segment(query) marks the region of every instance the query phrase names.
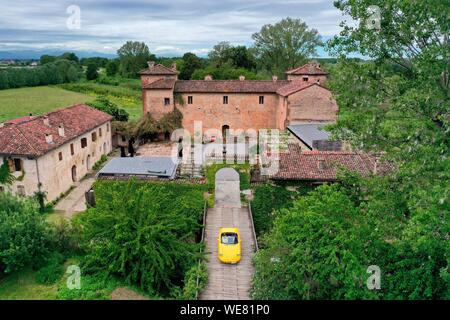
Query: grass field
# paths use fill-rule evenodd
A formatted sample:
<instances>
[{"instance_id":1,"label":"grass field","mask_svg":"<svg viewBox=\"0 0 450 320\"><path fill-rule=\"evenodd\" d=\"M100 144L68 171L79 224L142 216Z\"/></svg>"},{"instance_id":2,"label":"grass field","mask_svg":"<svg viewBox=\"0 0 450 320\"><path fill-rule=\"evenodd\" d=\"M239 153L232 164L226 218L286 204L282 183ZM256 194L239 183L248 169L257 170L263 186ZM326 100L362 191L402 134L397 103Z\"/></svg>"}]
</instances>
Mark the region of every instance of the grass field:
<instances>
[{"instance_id":1,"label":"grass field","mask_svg":"<svg viewBox=\"0 0 450 320\"><path fill-rule=\"evenodd\" d=\"M35 278L35 272L29 268L24 270L16 272L1 279L0 280L0 300L53 300L57 298L58 284L50 285L41 285L36 283Z\"/></svg>"},{"instance_id":2,"label":"grass field","mask_svg":"<svg viewBox=\"0 0 450 320\"><path fill-rule=\"evenodd\" d=\"M4 90L0 90L0 121L11 120L22 116L26 116L31 113L34 115L39 115L51 111L78 103L83 103L94 100L95 97L79 93L64 90L57 88L43 86L41 87L34 87Z\"/></svg>"},{"instance_id":3,"label":"grass field","mask_svg":"<svg viewBox=\"0 0 450 320\"><path fill-rule=\"evenodd\" d=\"M20 117L29 115L31 113L34 115L40 115L51 111L69 106L78 103L83 103L93 101L97 95L89 93L88 94L65 90L57 87L42 86L40 87L31 87L15 89L0 90L0 122L13 119ZM120 107L125 109L130 115L130 120L139 118L142 113L142 105L140 101L135 101L118 97L108 97L108 98Z\"/></svg>"}]
</instances>

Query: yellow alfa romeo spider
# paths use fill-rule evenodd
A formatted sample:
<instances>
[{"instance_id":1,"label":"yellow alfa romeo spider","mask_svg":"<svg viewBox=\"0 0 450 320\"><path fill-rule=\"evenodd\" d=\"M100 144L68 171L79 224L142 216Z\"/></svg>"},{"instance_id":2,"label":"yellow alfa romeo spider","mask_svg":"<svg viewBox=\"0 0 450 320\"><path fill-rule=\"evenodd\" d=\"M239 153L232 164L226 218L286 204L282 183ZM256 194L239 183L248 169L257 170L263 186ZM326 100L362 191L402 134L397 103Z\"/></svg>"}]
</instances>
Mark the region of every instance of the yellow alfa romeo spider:
<instances>
[{"instance_id":1,"label":"yellow alfa romeo spider","mask_svg":"<svg viewBox=\"0 0 450 320\"><path fill-rule=\"evenodd\" d=\"M241 258L241 239L240 234L237 228L221 228L219 232L218 245L218 257L221 262L231 264L235 264L239 262Z\"/></svg>"}]
</instances>

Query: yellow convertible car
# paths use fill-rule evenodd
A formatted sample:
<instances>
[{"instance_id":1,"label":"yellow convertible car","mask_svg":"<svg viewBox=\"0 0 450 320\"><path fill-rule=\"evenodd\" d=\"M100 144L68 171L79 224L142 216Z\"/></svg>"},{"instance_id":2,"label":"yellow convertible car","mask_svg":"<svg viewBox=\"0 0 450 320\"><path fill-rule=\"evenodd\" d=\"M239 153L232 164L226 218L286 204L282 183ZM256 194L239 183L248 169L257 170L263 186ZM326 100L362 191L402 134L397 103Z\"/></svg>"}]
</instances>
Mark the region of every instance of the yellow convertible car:
<instances>
[{"instance_id":1,"label":"yellow convertible car","mask_svg":"<svg viewBox=\"0 0 450 320\"><path fill-rule=\"evenodd\" d=\"M237 228L221 228L219 232L218 245L218 257L221 262L230 264L234 264L238 263L241 259L241 238L239 232Z\"/></svg>"}]
</instances>

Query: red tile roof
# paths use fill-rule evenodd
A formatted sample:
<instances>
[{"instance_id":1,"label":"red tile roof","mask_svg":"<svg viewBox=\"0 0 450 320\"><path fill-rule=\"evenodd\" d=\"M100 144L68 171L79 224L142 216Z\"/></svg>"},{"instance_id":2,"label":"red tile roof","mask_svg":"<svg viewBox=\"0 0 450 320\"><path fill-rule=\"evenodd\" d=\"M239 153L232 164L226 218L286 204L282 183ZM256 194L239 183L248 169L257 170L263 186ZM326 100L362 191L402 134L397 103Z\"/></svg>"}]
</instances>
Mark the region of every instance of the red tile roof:
<instances>
[{"instance_id":1,"label":"red tile roof","mask_svg":"<svg viewBox=\"0 0 450 320\"><path fill-rule=\"evenodd\" d=\"M301 81L291 81L289 85L284 86L277 90L277 94L278 94L285 97L295 93L313 86L316 85L325 89L328 90L328 89L324 87L317 83L313 83Z\"/></svg>"},{"instance_id":2,"label":"red tile roof","mask_svg":"<svg viewBox=\"0 0 450 320\"><path fill-rule=\"evenodd\" d=\"M99 126L113 119L113 117L101 111L82 104L78 104L43 115L26 119L22 118L20 121L10 121L4 124L0 129L0 154L7 155L17 155L37 157L42 155ZM61 137L58 133L58 128L61 123L64 127L65 136ZM46 143L46 134L52 135L53 143ZM43 123L45 115L48 118L49 126Z\"/></svg>"},{"instance_id":3,"label":"red tile roof","mask_svg":"<svg viewBox=\"0 0 450 320\"><path fill-rule=\"evenodd\" d=\"M165 89L169 90L173 90L175 85L176 80L174 79L161 79L143 86L143 89L156 90Z\"/></svg>"},{"instance_id":4,"label":"red tile roof","mask_svg":"<svg viewBox=\"0 0 450 320\"><path fill-rule=\"evenodd\" d=\"M328 75L328 73L322 70L318 64L314 63L309 63L300 67L287 71L286 74L291 75Z\"/></svg>"},{"instance_id":5,"label":"red tile roof","mask_svg":"<svg viewBox=\"0 0 450 320\"><path fill-rule=\"evenodd\" d=\"M242 81L238 80L213 80L209 81L201 80L188 80L186 81L177 81L175 84L175 92L178 93L246 93L276 93L278 89L291 83L288 81L283 80L275 81L256 81L246 80Z\"/></svg>"},{"instance_id":6,"label":"red tile roof","mask_svg":"<svg viewBox=\"0 0 450 320\"><path fill-rule=\"evenodd\" d=\"M144 75L177 75L177 72L174 70L161 64L155 64L154 66L144 69L139 72L139 74Z\"/></svg>"},{"instance_id":7,"label":"red tile roof","mask_svg":"<svg viewBox=\"0 0 450 320\"><path fill-rule=\"evenodd\" d=\"M393 166L387 163L377 162L378 157L374 155L365 153L347 152L311 151L301 151L299 147L295 145L289 145L289 153L280 153L279 170L270 177L276 180L296 180L319 181L323 182L328 181L336 181L338 170L341 167L357 172L364 176L372 174L384 174L393 170Z\"/></svg>"}]
</instances>

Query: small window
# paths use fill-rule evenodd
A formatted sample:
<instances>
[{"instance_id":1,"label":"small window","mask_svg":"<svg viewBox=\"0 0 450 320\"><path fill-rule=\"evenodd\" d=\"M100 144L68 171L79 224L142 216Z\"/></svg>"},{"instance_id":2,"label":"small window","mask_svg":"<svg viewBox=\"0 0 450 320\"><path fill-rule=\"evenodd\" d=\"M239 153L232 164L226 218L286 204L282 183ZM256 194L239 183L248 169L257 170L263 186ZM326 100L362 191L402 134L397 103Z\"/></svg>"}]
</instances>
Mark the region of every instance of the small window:
<instances>
[{"instance_id":1,"label":"small window","mask_svg":"<svg viewBox=\"0 0 450 320\"><path fill-rule=\"evenodd\" d=\"M260 105L264 104L264 96L260 96L259 99L259 103Z\"/></svg>"},{"instance_id":2,"label":"small window","mask_svg":"<svg viewBox=\"0 0 450 320\"><path fill-rule=\"evenodd\" d=\"M102 128L99 128L99 137L102 137Z\"/></svg>"},{"instance_id":3,"label":"small window","mask_svg":"<svg viewBox=\"0 0 450 320\"><path fill-rule=\"evenodd\" d=\"M97 134L98 133L94 132L91 134L92 142L95 142L97 139Z\"/></svg>"},{"instance_id":4,"label":"small window","mask_svg":"<svg viewBox=\"0 0 450 320\"><path fill-rule=\"evenodd\" d=\"M25 193L25 187L23 185L19 185L18 187L17 185L17 193L19 196L23 196L27 195Z\"/></svg>"},{"instance_id":5,"label":"small window","mask_svg":"<svg viewBox=\"0 0 450 320\"><path fill-rule=\"evenodd\" d=\"M309 80L308 77L303 77L303 81L306 82Z\"/></svg>"},{"instance_id":6,"label":"small window","mask_svg":"<svg viewBox=\"0 0 450 320\"><path fill-rule=\"evenodd\" d=\"M107 132L109 132L109 123L107 123L106 129L107 127Z\"/></svg>"},{"instance_id":7,"label":"small window","mask_svg":"<svg viewBox=\"0 0 450 320\"><path fill-rule=\"evenodd\" d=\"M228 104L228 96L223 96L223 104Z\"/></svg>"},{"instance_id":8,"label":"small window","mask_svg":"<svg viewBox=\"0 0 450 320\"><path fill-rule=\"evenodd\" d=\"M58 155L59 161L62 161L63 159L63 157L62 152L59 152Z\"/></svg>"},{"instance_id":9,"label":"small window","mask_svg":"<svg viewBox=\"0 0 450 320\"><path fill-rule=\"evenodd\" d=\"M188 96L188 104L193 104L193 96Z\"/></svg>"},{"instance_id":10,"label":"small window","mask_svg":"<svg viewBox=\"0 0 450 320\"><path fill-rule=\"evenodd\" d=\"M70 144L70 147L71 155L74 155L74 145L72 144Z\"/></svg>"},{"instance_id":11,"label":"small window","mask_svg":"<svg viewBox=\"0 0 450 320\"><path fill-rule=\"evenodd\" d=\"M164 104L165 106L169 106L170 104L170 98L164 98Z\"/></svg>"},{"instance_id":12,"label":"small window","mask_svg":"<svg viewBox=\"0 0 450 320\"><path fill-rule=\"evenodd\" d=\"M81 141L81 148L86 148L87 146L87 138L82 138Z\"/></svg>"},{"instance_id":13,"label":"small window","mask_svg":"<svg viewBox=\"0 0 450 320\"><path fill-rule=\"evenodd\" d=\"M12 160L14 160L14 171L22 171L22 163L21 159L16 159L18 158Z\"/></svg>"}]
</instances>

